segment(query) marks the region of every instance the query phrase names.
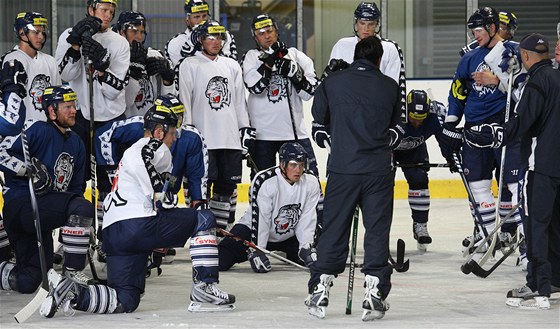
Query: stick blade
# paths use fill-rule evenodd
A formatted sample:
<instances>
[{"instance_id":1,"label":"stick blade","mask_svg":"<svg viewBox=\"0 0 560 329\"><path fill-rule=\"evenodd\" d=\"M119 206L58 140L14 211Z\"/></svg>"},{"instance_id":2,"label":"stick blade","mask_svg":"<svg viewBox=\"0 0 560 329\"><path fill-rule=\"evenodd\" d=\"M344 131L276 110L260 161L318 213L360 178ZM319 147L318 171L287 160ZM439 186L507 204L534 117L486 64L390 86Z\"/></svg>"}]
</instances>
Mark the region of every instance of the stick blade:
<instances>
[{"instance_id":1,"label":"stick blade","mask_svg":"<svg viewBox=\"0 0 560 329\"><path fill-rule=\"evenodd\" d=\"M478 263L473 260L472 260L468 263L471 269L471 272L478 277L482 278L486 278L492 272L484 270Z\"/></svg>"},{"instance_id":2,"label":"stick blade","mask_svg":"<svg viewBox=\"0 0 560 329\"><path fill-rule=\"evenodd\" d=\"M14 316L15 321L19 323L23 323L25 321L34 314L41 305L43 301L48 295L48 291L40 287L37 293L33 299Z\"/></svg>"}]
</instances>

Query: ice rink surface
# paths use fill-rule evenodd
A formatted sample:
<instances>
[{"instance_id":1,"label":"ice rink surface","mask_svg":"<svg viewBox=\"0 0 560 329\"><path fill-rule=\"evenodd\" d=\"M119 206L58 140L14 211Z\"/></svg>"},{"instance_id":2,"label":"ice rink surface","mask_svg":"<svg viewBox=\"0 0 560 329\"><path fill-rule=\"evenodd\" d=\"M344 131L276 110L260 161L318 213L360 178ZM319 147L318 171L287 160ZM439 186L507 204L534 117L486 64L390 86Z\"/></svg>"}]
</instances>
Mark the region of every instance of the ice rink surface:
<instances>
[{"instance_id":1,"label":"ice rink surface","mask_svg":"<svg viewBox=\"0 0 560 329\"><path fill-rule=\"evenodd\" d=\"M419 253L412 235L410 211L406 200L397 200L391 235L391 251L395 257L397 238L404 239L407 247L406 258L410 258L410 270L405 273L394 272L392 278L393 287L388 299L390 309L382 320L371 322L361 322L363 287L363 275L357 271L354 286L353 313L345 315L348 271L335 279L330 295L326 319L309 316L303 302L307 294L308 273L270 258L274 269L266 274L254 274L249 265L244 263L220 274L220 288L237 296L236 309L231 312L194 314L187 311L191 286L191 263L186 249L179 249L174 263L162 266L162 276L148 278L145 295L135 313L102 315L78 312L72 317L66 317L60 312L50 319L42 318L38 313L22 324L17 324L12 317L34 296L0 291L0 328L139 328L367 328L560 328L560 305L554 300L549 311L540 311L512 309L505 305L505 295L509 289L523 285L525 274L515 264L517 254L512 255L486 279L464 274L459 270L463 261L460 243L472 230L472 224L466 200L450 199L434 199L432 203L428 229L434 241L424 255ZM358 245L358 264L362 261L363 250L361 240ZM239 204L237 218L246 210L247 204ZM363 227L359 227L359 236L363 236Z\"/></svg>"}]
</instances>

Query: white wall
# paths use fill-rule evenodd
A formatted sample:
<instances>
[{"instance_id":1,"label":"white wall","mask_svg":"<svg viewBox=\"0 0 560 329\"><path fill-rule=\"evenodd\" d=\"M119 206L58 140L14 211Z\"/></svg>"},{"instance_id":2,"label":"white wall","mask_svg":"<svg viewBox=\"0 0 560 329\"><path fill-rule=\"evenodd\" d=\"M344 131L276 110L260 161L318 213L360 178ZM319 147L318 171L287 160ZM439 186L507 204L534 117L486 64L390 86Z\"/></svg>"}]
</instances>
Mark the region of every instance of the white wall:
<instances>
[{"instance_id":1,"label":"white wall","mask_svg":"<svg viewBox=\"0 0 560 329\"><path fill-rule=\"evenodd\" d=\"M444 80L439 79L437 80L407 80L407 87L408 91L414 89L430 90L434 100L441 102L447 105L447 98L451 81L446 79ZM312 143L317 159L319 168L321 181L325 181L325 171L327 159L327 151L318 147L313 141ZM442 156L436 141L432 136L427 142L431 163L441 163L446 162ZM447 168L431 168L429 175L431 179L457 179L457 177L452 175ZM309 136L311 132L311 123L312 119L311 110L312 100L304 102L304 110L307 129ZM249 169L244 166L243 179L244 183L250 183ZM402 173L399 169L396 180L405 180Z\"/></svg>"}]
</instances>

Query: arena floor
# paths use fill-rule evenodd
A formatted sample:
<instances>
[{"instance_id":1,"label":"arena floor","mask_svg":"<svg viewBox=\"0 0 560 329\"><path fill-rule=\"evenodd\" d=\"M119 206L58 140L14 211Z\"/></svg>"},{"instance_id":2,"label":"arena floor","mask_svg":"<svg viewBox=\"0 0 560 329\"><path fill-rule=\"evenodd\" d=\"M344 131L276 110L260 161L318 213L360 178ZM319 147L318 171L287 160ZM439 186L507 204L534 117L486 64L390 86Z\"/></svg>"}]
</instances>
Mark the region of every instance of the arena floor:
<instances>
[{"instance_id":1,"label":"arena floor","mask_svg":"<svg viewBox=\"0 0 560 329\"><path fill-rule=\"evenodd\" d=\"M345 315L348 271L335 279L325 320L309 316L303 302L306 296L308 276L306 272L272 259L273 270L266 274L254 274L248 264L239 265L220 275L220 288L237 296L236 309L232 312L192 314L187 311L188 300L191 287L191 267L186 249L181 249L172 264L163 266L162 276L148 278L146 293L138 309L132 314L101 315L78 312L72 318L57 313L53 319L42 318L38 313L22 324L17 324L12 317L34 296L0 291L0 328L241 328L499 328L560 328L560 305L553 302L549 311L516 310L505 306L505 295L507 290L524 284L524 273L515 264L517 254L512 255L491 275L485 279L463 274L459 269L463 261L460 245L462 240L473 228L466 200L458 199L434 199L432 203L429 230L434 241L425 254L420 254L412 237L410 213L407 200L396 200L392 234L391 250L394 256L398 237L404 239L407 247L406 257L410 259L410 270L405 273L394 273L392 279L393 287L388 300L390 307L384 318L373 323L361 322L362 276L358 271L355 281L353 311L351 315ZM358 263L362 260L363 250L359 242ZM238 217L248 204L239 204Z\"/></svg>"}]
</instances>

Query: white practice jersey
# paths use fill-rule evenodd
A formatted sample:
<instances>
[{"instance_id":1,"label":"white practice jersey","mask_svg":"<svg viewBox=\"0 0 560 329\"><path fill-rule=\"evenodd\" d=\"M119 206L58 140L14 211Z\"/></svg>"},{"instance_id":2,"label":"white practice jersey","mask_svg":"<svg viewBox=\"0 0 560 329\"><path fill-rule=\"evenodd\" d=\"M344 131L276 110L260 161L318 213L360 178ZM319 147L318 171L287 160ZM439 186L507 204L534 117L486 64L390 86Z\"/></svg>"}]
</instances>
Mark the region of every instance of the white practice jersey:
<instances>
[{"instance_id":1,"label":"white practice jersey","mask_svg":"<svg viewBox=\"0 0 560 329\"><path fill-rule=\"evenodd\" d=\"M318 178L310 174L303 174L299 182L291 185L282 175L279 167L272 167L257 174L253 180L250 192L251 202L249 207L239 222L251 229L251 240L260 247L266 248L268 242L282 242L296 235L300 248L306 244L312 244L317 222L317 207L321 193Z\"/></svg>"},{"instance_id":2,"label":"white practice jersey","mask_svg":"<svg viewBox=\"0 0 560 329\"><path fill-rule=\"evenodd\" d=\"M128 82L128 70L130 63L130 46L126 39L108 28L105 32L97 32L92 38L106 48L109 55L110 65L106 71L102 82L99 82L94 71L93 98L95 121L108 121L117 117L125 112L126 105L125 100L125 87ZM78 97L77 101L78 107L85 119L89 120L90 116L90 103L89 88L85 65L84 56L82 56L76 61L67 55L67 51L71 46L66 40L70 30L69 28L60 35L55 55L55 57L61 71L61 78L69 83L70 87L77 93Z\"/></svg>"},{"instance_id":3,"label":"white practice jersey","mask_svg":"<svg viewBox=\"0 0 560 329\"><path fill-rule=\"evenodd\" d=\"M308 138L303 118L303 100L310 100L313 95L303 89L298 92L290 80L274 71L271 76L269 85L263 88L259 86L262 75L257 71L263 63L259 58L263 51L252 49L246 53L243 62L243 76L245 84L250 92L248 99L248 108L251 126L256 129L256 139L261 140L294 140L294 135L290 113L292 110L298 138L302 139ZM297 62L301 67L307 80L315 87L317 83L315 71L312 60L302 52L294 48L289 48L286 57Z\"/></svg>"},{"instance_id":4,"label":"white practice jersey","mask_svg":"<svg viewBox=\"0 0 560 329\"><path fill-rule=\"evenodd\" d=\"M129 77L128 85L125 87L126 103L126 107L125 116L128 118L135 116L144 116L148 109L152 107L157 96L169 93L174 93L175 89L173 85L169 86L164 85L161 79L157 79L158 75L144 77L139 80ZM148 48L147 55L148 58L152 57L165 58L157 49Z\"/></svg>"},{"instance_id":5,"label":"white practice jersey","mask_svg":"<svg viewBox=\"0 0 560 329\"><path fill-rule=\"evenodd\" d=\"M183 32L178 34L168 41L165 47L165 53L167 58L173 63L173 67L179 64L180 61L185 58L194 55L197 51L191 39L192 31L188 28ZM232 59L237 60L237 52L234 37L229 31L226 31L227 35L227 39L224 43L221 54Z\"/></svg>"},{"instance_id":6,"label":"white practice jersey","mask_svg":"<svg viewBox=\"0 0 560 329\"><path fill-rule=\"evenodd\" d=\"M36 56L32 58L16 46L13 50L4 55L3 60L0 67L3 67L4 62L16 59L21 62L28 77L26 89L27 95L24 99L24 103L26 108L26 119L31 120L35 120L46 121L46 115L42 108L41 99L44 89L50 86L61 84L61 79L58 70L58 65L53 57L40 51L38 51Z\"/></svg>"},{"instance_id":7,"label":"white practice jersey","mask_svg":"<svg viewBox=\"0 0 560 329\"><path fill-rule=\"evenodd\" d=\"M184 122L194 125L204 136L208 149L241 149L239 128L250 127L245 96L245 90L242 78L242 71L237 61L227 57L217 56L213 61L200 52L198 52L193 56L185 58L180 64L178 80L179 96L186 108Z\"/></svg>"},{"instance_id":8,"label":"white practice jersey","mask_svg":"<svg viewBox=\"0 0 560 329\"><path fill-rule=\"evenodd\" d=\"M154 205L154 189L142 157L142 149L150 141L150 137L145 137L139 140L126 150L119 164L113 185L112 190L105 199L103 205L104 214L103 221L103 229L116 222L133 218L147 217L156 215L156 211ZM171 172L172 166L172 156L168 147L163 143L154 154L154 158L151 162L158 173Z\"/></svg>"}]
</instances>

